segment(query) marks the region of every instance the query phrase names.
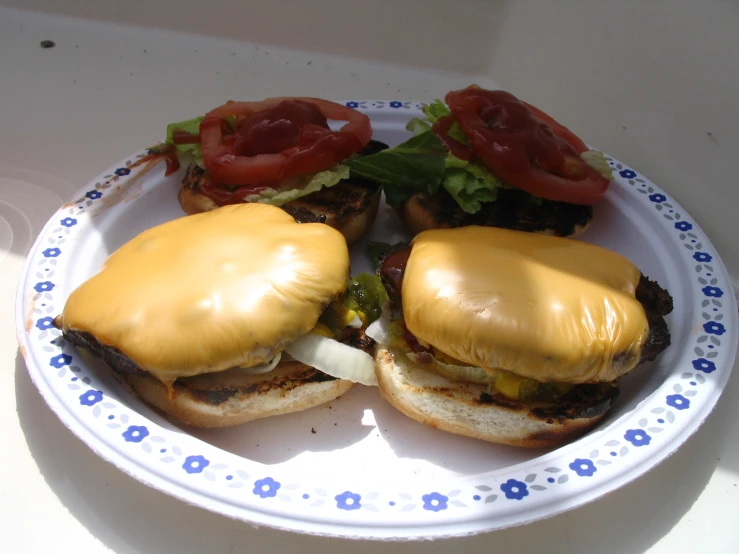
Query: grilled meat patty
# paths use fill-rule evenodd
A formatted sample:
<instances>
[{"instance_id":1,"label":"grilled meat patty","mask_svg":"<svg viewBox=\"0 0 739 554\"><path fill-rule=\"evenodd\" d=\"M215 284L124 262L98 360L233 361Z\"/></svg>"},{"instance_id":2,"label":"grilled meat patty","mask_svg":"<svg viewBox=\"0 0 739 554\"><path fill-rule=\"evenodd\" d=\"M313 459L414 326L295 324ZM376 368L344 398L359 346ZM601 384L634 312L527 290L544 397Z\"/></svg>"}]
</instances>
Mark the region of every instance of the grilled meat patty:
<instances>
[{"instance_id":1,"label":"grilled meat patty","mask_svg":"<svg viewBox=\"0 0 739 554\"><path fill-rule=\"evenodd\" d=\"M423 230L438 228L452 228L474 225L496 227L521 231L545 233L565 237L577 235L589 225L593 217L593 206L579 205L536 198L520 189L499 189L496 201L483 203L481 210L474 214L465 213L446 190L440 189L435 195L415 194L399 209L399 214L414 235Z\"/></svg>"}]
</instances>

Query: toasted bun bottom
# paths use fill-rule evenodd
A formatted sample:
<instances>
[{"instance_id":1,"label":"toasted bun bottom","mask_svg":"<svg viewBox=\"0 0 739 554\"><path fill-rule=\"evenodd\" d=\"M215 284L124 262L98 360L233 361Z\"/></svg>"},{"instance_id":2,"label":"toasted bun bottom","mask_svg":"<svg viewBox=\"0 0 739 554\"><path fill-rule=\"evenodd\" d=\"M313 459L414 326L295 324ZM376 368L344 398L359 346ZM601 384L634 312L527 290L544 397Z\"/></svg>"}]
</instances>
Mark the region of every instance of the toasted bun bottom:
<instances>
[{"instance_id":1,"label":"toasted bun bottom","mask_svg":"<svg viewBox=\"0 0 739 554\"><path fill-rule=\"evenodd\" d=\"M559 405L529 405L487 394L487 386L464 382L452 381L431 370L421 368L407 360L404 355L378 345L375 358L376 369L381 395L394 407L412 419L444 431L492 442L522 447L553 447L573 440L588 431L602 419L618 395L618 389L614 387L594 387L591 394L574 398Z\"/></svg>"},{"instance_id":2,"label":"toasted bun bottom","mask_svg":"<svg viewBox=\"0 0 739 554\"><path fill-rule=\"evenodd\" d=\"M353 244L369 231L377 215L381 196L381 189L379 188L371 197L370 202L365 210L357 213L352 216L341 218L331 213L326 213L326 223L340 231L344 236L348 245Z\"/></svg>"},{"instance_id":3,"label":"toasted bun bottom","mask_svg":"<svg viewBox=\"0 0 739 554\"><path fill-rule=\"evenodd\" d=\"M246 375L233 370L227 372L208 374L176 381L171 394L162 383L151 377L134 374L115 373L120 381L134 394L147 403L190 426L206 428L220 428L238 425L260 418L300 411L321 405L342 395L352 387L352 382L333 378L311 367L295 361L282 362L271 372L260 375Z\"/></svg>"},{"instance_id":4,"label":"toasted bun bottom","mask_svg":"<svg viewBox=\"0 0 739 554\"><path fill-rule=\"evenodd\" d=\"M369 230L377 215L382 189L378 186L369 186L365 183L358 183L350 181L345 181L300 198L281 206L300 222L300 215L307 215L306 221L314 221L325 215L325 223L341 232L349 245L354 243ZM192 176L189 172L178 194L178 199L185 213L190 215L215 209L220 206L210 198L204 195L191 185L199 180L209 179L208 173Z\"/></svg>"},{"instance_id":5,"label":"toasted bun bottom","mask_svg":"<svg viewBox=\"0 0 739 554\"><path fill-rule=\"evenodd\" d=\"M574 238L585 232L592 222L592 217L581 222L573 223L568 227L572 230L565 232L558 232L557 227L563 224L567 227L569 216L561 214L548 214L546 219L532 220L522 214L512 222L508 219L505 224L500 223L493 217L478 220L469 216L463 212L455 204L447 206L447 201L419 193L412 196L401 205L397 210L398 215L408 231L414 235L426 230L475 225L510 228L523 231Z\"/></svg>"}]
</instances>

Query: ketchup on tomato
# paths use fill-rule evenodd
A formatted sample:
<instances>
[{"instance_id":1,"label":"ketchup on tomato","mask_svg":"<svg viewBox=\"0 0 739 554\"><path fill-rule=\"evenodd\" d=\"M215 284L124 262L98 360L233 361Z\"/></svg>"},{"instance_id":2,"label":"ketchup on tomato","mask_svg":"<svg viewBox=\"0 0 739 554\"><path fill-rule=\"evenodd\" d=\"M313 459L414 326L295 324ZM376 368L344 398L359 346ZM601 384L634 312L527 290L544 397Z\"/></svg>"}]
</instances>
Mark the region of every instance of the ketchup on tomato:
<instances>
[{"instance_id":1,"label":"ketchup on tomato","mask_svg":"<svg viewBox=\"0 0 739 554\"><path fill-rule=\"evenodd\" d=\"M323 133L323 129L329 130L328 121L317 108L305 102L297 100L286 100L274 107L256 113L243 120L236 131L237 140L240 140L238 154L246 156L279 153L287 149L298 145L304 132L310 137L311 130L319 138Z\"/></svg>"},{"instance_id":2,"label":"ketchup on tomato","mask_svg":"<svg viewBox=\"0 0 739 554\"><path fill-rule=\"evenodd\" d=\"M508 92L486 90L472 86L465 89L449 92L445 99L454 119L467 135L471 151L497 175L510 184L539 197L551 200L590 205L596 202L605 192L609 183L600 173L583 161L579 154L588 149L583 142L570 131L539 110L524 103Z\"/></svg>"},{"instance_id":3,"label":"ketchup on tomato","mask_svg":"<svg viewBox=\"0 0 739 554\"><path fill-rule=\"evenodd\" d=\"M208 113L201 123L200 132L204 162L214 182L240 187L239 194L250 191L252 186L279 188L279 182L298 175L314 173L331 168L359 150L369 142L372 132L369 117L355 110L326 100L311 98L276 98L258 102L230 102ZM223 128L224 118L236 117L236 129L226 133ZM339 131L332 131L328 124L328 119L347 121Z\"/></svg>"}]
</instances>

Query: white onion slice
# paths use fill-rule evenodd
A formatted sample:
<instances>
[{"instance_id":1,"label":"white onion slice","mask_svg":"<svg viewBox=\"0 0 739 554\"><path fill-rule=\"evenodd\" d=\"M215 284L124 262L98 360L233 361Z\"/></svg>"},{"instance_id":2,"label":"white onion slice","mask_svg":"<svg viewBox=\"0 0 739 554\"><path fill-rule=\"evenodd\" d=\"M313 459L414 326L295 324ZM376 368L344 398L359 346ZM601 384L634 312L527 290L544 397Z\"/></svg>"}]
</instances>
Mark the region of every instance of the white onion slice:
<instances>
[{"instance_id":1,"label":"white onion slice","mask_svg":"<svg viewBox=\"0 0 739 554\"><path fill-rule=\"evenodd\" d=\"M370 386L376 386L377 382L373 358L364 351L344 344L333 339L312 333L308 333L291 344L285 351L298 361L315 368L327 374L337 378L344 379Z\"/></svg>"},{"instance_id":2,"label":"white onion slice","mask_svg":"<svg viewBox=\"0 0 739 554\"><path fill-rule=\"evenodd\" d=\"M282 356L282 352L280 352L267 363L247 368L233 368L232 371L248 375L257 375L267 373L273 370L277 366L280 361Z\"/></svg>"},{"instance_id":3,"label":"white onion slice","mask_svg":"<svg viewBox=\"0 0 739 554\"><path fill-rule=\"evenodd\" d=\"M390 326L390 322L388 316L387 318L384 313L381 317L369 325L365 331L366 336L370 337L379 344L387 345L391 343Z\"/></svg>"},{"instance_id":4,"label":"white onion slice","mask_svg":"<svg viewBox=\"0 0 739 554\"><path fill-rule=\"evenodd\" d=\"M418 365L432 369L440 373L449 379L487 385L492 382L493 377L480 367L449 364L441 361L429 353L421 353L407 352L406 356Z\"/></svg>"}]
</instances>

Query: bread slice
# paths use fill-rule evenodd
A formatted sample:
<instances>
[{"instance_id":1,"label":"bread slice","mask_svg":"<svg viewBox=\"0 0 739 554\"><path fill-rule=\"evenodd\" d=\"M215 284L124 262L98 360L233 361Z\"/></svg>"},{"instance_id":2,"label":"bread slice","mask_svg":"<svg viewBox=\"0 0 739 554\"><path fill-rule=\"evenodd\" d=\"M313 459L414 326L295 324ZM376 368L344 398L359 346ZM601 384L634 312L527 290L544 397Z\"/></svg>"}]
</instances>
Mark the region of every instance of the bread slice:
<instances>
[{"instance_id":1,"label":"bread slice","mask_svg":"<svg viewBox=\"0 0 739 554\"><path fill-rule=\"evenodd\" d=\"M380 201L381 189L379 185L360 179L352 178L284 204L281 208L292 215L298 222L323 222L340 231L344 236L348 244L352 244L368 231L376 217ZM183 184L178 194L178 199L184 211L190 215L212 210L220 207L217 203L200 192L199 185L210 180L210 174L195 164L190 164L183 180Z\"/></svg>"},{"instance_id":2,"label":"bread slice","mask_svg":"<svg viewBox=\"0 0 739 554\"><path fill-rule=\"evenodd\" d=\"M433 371L413 363L400 352L378 345L375 357L376 370L381 394L390 404L410 418L440 430L496 443L533 448L552 447L571 441L587 432L603 418L618 396L618 387L607 384L577 386L556 404L526 404L488 393L487 386L466 382L453 381Z\"/></svg>"},{"instance_id":3,"label":"bread slice","mask_svg":"<svg viewBox=\"0 0 739 554\"><path fill-rule=\"evenodd\" d=\"M397 211L401 220L409 231L415 235L425 230L434 229L453 228L474 225L496 227L566 237L575 237L583 233L593 221L593 207L546 200L534 202L528 194L519 190L503 189L498 192L498 198L495 202L485 203L479 213L473 214L465 213L445 190L441 190L433 196L420 193L414 194L399 207Z\"/></svg>"},{"instance_id":4,"label":"bread slice","mask_svg":"<svg viewBox=\"0 0 739 554\"><path fill-rule=\"evenodd\" d=\"M116 373L120 381L135 395L156 408L190 426L205 428L219 428L239 425L256 419L305 410L328 402L347 392L354 384L350 381L333 378L312 367L292 360L279 363L271 372L260 375L248 375L236 370L232 370L176 380L171 395L161 382L147 375Z\"/></svg>"}]
</instances>

